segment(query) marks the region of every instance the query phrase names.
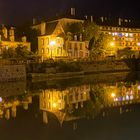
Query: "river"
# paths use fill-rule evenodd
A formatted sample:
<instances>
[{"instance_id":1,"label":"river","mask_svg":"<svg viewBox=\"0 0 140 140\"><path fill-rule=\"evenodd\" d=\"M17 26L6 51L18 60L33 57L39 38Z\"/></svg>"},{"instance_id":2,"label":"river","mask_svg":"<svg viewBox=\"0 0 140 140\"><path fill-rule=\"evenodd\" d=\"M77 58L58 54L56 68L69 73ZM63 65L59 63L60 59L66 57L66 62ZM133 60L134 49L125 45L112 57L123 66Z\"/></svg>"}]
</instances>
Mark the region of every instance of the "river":
<instances>
[{"instance_id":1,"label":"river","mask_svg":"<svg viewBox=\"0 0 140 140\"><path fill-rule=\"evenodd\" d=\"M61 80L51 80L39 82L33 82L29 81L25 82L0 83L0 140L127 140L139 140L140 138L139 132L140 120L140 78L139 73L130 73L125 72L121 73L115 73L97 74L85 76L77 78L73 78Z\"/></svg>"}]
</instances>

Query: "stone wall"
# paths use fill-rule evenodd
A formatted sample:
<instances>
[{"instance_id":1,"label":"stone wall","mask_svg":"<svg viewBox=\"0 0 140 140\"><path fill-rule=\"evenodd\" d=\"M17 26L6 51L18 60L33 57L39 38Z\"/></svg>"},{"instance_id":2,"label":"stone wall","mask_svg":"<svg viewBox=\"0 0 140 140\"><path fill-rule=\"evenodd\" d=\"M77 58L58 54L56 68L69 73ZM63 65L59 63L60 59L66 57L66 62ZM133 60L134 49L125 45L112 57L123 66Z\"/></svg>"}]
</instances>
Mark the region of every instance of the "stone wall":
<instances>
[{"instance_id":1,"label":"stone wall","mask_svg":"<svg viewBox=\"0 0 140 140\"><path fill-rule=\"evenodd\" d=\"M129 71L130 69L126 64L125 62L121 61L120 62L114 61L109 61L111 62L101 63L95 63L91 64L90 62L90 64L86 63L88 64L85 63L82 67L83 71L86 73L93 73L96 72L94 73L99 72L107 72L122 71Z\"/></svg>"},{"instance_id":2,"label":"stone wall","mask_svg":"<svg viewBox=\"0 0 140 140\"><path fill-rule=\"evenodd\" d=\"M26 70L24 65L0 65L0 82L7 81L13 81L26 80Z\"/></svg>"}]
</instances>

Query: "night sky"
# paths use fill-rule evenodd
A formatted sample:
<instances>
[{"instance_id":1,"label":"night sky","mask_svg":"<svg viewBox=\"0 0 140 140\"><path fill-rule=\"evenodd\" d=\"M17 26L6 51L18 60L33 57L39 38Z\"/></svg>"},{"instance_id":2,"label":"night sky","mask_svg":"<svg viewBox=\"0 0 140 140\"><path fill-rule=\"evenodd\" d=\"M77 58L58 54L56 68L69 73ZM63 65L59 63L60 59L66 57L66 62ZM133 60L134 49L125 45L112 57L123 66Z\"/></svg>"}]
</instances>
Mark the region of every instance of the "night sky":
<instances>
[{"instance_id":1,"label":"night sky","mask_svg":"<svg viewBox=\"0 0 140 140\"><path fill-rule=\"evenodd\" d=\"M130 1L128 0L0 0L0 24L5 23L3 24L10 25L17 25L32 19L33 18L43 18L41 17L49 18L53 16L58 15L61 13L65 13L70 7L75 7L76 9L76 14L79 15L92 15L101 16L101 15L113 17L115 16L120 17L127 17L139 19L140 18L140 14L139 1L137 0Z\"/></svg>"}]
</instances>

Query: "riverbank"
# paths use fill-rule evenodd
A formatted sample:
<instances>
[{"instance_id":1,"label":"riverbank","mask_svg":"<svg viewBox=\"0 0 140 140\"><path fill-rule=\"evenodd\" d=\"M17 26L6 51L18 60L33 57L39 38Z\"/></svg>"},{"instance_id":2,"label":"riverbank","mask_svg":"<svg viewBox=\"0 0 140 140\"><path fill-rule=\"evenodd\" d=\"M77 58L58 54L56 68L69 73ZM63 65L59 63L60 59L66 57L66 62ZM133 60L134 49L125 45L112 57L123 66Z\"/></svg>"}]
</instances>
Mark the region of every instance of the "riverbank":
<instances>
[{"instance_id":1,"label":"riverbank","mask_svg":"<svg viewBox=\"0 0 140 140\"><path fill-rule=\"evenodd\" d=\"M132 70L130 69L124 61L100 61L98 62L93 62L79 63L75 62L71 63L59 63L59 65L52 67L45 67L45 68L44 72L39 72L41 71L36 72L36 71L28 73L27 77L31 79L33 81L42 81L49 80L66 79L71 78L80 77L91 74L106 73L124 72L128 72ZM35 69L34 67L33 69Z\"/></svg>"},{"instance_id":2,"label":"riverbank","mask_svg":"<svg viewBox=\"0 0 140 140\"><path fill-rule=\"evenodd\" d=\"M83 72L85 71L78 72L74 72L60 73L53 74L43 73L32 73L28 74L28 78L30 78L32 82L37 82L49 80L57 80L74 78L78 78L86 76L93 74L95 75L99 74L97 75L102 74L109 74L120 73L124 72L127 73L130 71L127 69L123 69L125 70L117 70L113 71L115 70L105 71L101 70L103 71L87 71Z\"/></svg>"}]
</instances>

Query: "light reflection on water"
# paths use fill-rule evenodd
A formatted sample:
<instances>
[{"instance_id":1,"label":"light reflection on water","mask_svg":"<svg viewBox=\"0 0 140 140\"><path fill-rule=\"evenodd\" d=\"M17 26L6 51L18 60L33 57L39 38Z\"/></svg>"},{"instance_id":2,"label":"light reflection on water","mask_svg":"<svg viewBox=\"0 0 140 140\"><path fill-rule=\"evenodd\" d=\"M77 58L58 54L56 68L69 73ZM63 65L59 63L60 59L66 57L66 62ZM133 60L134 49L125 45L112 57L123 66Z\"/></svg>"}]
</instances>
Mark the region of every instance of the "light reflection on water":
<instances>
[{"instance_id":1,"label":"light reflection on water","mask_svg":"<svg viewBox=\"0 0 140 140\"><path fill-rule=\"evenodd\" d=\"M50 81L35 83L25 83L21 82L13 83L0 83L0 132L1 136L4 140L11 139L15 139L15 137L19 137L21 140L27 139L31 140L42 139L55 139L57 136L57 139L66 139L66 137L71 136L67 139L117 139L121 139L126 138L129 133L125 132L126 130L130 131L131 130L128 126L132 126L133 130L133 133L136 133L138 124L140 124L139 120L137 120L140 115L140 111L138 110L140 99L140 81L138 75L132 74L123 73L115 74L102 74L92 75L77 79L73 79L54 81ZM116 135L116 130L121 129L121 130L125 134L121 136ZM95 131L95 135L91 134L91 129ZM108 131L112 131L113 135L112 136L108 136L110 132ZM101 132L104 137L102 137L97 133ZM121 121L125 125L118 125ZM134 119L132 124L130 117ZM22 135L21 131L28 132L23 134ZM5 134L12 134L12 137L11 137ZM84 137L78 137L79 134ZM106 125L106 129L104 129L104 125ZM91 128L90 130L88 124ZM110 128L114 128L110 130ZM47 131L45 134L45 130ZM15 132L19 132L19 134ZM76 134L74 132L75 130Z\"/></svg>"}]
</instances>

